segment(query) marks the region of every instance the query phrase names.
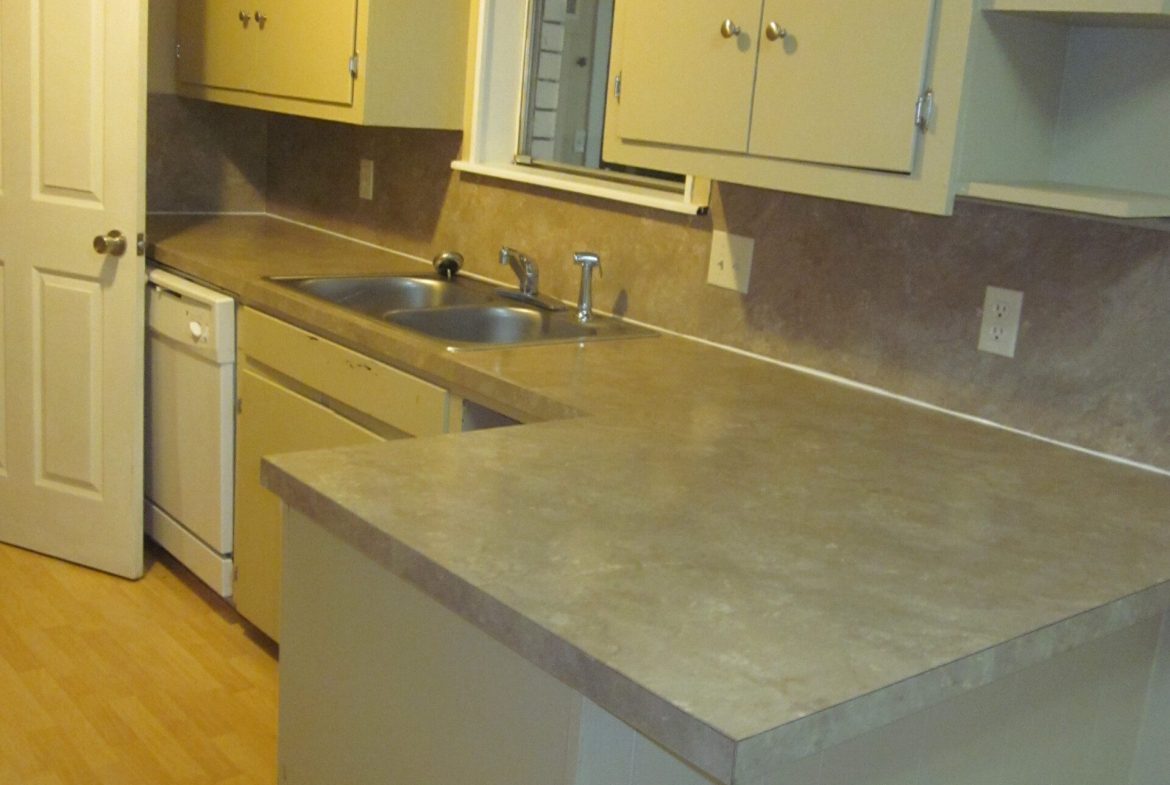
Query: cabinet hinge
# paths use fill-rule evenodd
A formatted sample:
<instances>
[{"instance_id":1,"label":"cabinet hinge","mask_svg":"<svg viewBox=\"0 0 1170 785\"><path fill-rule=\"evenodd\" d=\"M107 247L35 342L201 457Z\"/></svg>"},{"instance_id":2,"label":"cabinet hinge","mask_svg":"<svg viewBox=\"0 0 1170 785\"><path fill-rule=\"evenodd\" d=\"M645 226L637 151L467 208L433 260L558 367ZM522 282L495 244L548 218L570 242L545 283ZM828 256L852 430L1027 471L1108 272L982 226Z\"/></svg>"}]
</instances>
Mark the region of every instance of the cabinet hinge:
<instances>
[{"instance_id":1,"label":"cabinet hinge","mask_svg":"<svg viewBox=\"0 0 1170 785\"><path fill-rule=\"evenodd\" d=\"M914 122L916 127L922 131L926 131L933 117L934 109L934 95L932 89L926 89L918 98L916 102Z\"/></svg>"},{"instance_id":2,"label":"cabinet hinge","mask_svg":"<svg viewBox=\"0 0 1170 785\"><path fill-rule=\"evenodd\" d=\"M621 97L622 79L622 72L619 71L614 78L614 87L613 85L615 99L620 102Z\"/></svg>"},{"instance_id":3,"label":"cabinet hinge","mask_svg":"<svg viewBox=\"0 0 1170 785\"><path fill-rule=\"evenodd\" d=\"M236 398L236 414L243 414L243 403L242 398Z\"/></svg>"},{"instance_id":4,"label":"cabinet hinge","mask_svg":"<svg viewBox=\"0 0 1170 785\"><path fill-rule=\"evenodd\" d=\"M181 44L176 43L175 48L175 59L177 60L181 59Z\"/></svg>"},{"instance_id":5,"label":"cabinet hinge","mask_svg":"<svg viewBox=\"0 0 1170 785\"><path fill-rule=\"evenodd\" d=\"M352 77L357 78L359 71L359 55L355 52L349 60L348 66Z\"/></svg>"}]
</instances>

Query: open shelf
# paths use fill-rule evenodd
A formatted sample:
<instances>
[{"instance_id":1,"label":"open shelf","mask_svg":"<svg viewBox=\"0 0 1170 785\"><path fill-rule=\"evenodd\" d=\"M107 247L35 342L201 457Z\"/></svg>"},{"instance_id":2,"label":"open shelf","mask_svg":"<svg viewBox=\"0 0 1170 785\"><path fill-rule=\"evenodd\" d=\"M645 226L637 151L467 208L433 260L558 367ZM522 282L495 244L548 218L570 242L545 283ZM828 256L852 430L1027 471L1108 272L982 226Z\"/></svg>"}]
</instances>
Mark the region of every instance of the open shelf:
<instances>
[{"instance_id":1,"label":"open shelf","mask_svg":"<svg viewBox=\"0 0 1170 785\"><path fill-rule=\"evenodd\" d=\"M959 189L962 195L983 199L1124 218L1153 218L1170 216L1170 196L1115 189L1049 182L971 182Z\"/></svg>"},{"instance_id":2,"label":"open shelf","mask_svg":"<svg viewBox=\"0 0 1170 785\"><path fill-rule=\"evenodd\" d=\"M1053 20L1068 24L1170 27L1170 0L988 0L983 9L998 12L1043 15Z\"/></svg>"},{"instance_id":3,"label":"open shelf","mask_svg":"<svg viewBox=\"0 0 1170 785\"><path fill-rule=\"evenodd\" d=\"M986 13L973 21L970 61L972 86L965 97L962 148L957 178L956 195L1122 218L1154 218L1170 216L1170 135L1166 131L1170 108L1170 14L1161 14L1167 25L1115 25L1108 15L1170 9L1168 0L989 0ZM1076 16L1075 24L1065 24L1064 14Z\"/></svg>"}]
</instances>

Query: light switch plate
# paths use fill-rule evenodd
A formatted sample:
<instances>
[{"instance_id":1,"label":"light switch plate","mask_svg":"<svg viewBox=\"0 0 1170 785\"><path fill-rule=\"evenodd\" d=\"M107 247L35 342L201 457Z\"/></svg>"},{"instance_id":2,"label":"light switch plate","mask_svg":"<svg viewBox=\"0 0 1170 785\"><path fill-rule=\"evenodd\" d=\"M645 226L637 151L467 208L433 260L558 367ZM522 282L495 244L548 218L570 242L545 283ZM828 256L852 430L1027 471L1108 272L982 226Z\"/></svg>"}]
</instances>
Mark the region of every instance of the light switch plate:
<instances>
[{"instance_id":1,"label":"light switch plate","mask_svg":"<svg viewBox=\"0 0 1170 785\"><path fill-rule=\"evenodd\" d=\"M1023 292L989 286L986 290L978 346L978 350L1008 357L1014 357L1022 309Z\"/></svg>"},{"instance_id":2,"label":"light switch plate","mask_svg":"<svg viewBox=\"0 0 1170 785\"><path fill-rule=\"evenodd\" d=\"M709 284L735 290L745 294L748 292L754 244L754 238L736 235L717 230L712 232L711 252L707 280Z\"/></svg>"},{"instance_id":3,"label":"light switch plate","mask_svg":"<svg viewBox=\"0 0 1170 785\"><path fill-rule=\"evenodd\" d=\"M359 198L365 200L372 200L374 196L374 162L369 159L360 159L359 172Z\"/></svg>"}]
</instances>

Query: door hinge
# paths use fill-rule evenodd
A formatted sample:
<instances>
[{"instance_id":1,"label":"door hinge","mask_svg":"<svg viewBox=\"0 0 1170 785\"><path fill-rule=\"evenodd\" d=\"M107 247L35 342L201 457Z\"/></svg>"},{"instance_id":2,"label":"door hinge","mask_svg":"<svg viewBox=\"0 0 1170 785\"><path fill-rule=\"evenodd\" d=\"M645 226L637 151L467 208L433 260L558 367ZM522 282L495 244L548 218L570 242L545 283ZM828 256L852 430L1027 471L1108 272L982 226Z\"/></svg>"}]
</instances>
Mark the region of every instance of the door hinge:
<instances>
[{"instance_id":1,"label":"door hinge","mask_svg":"<svg viewBox=\"0 0 1170 785\"><path fill-rule=\"evenodd\" d=\"M616 100L620 102L622 85L622 72L619 71L614 78L614 96Z\"/></svg>"},{"instance_id":2,"label":"door hinge","mask_svg":"<svg viewBox=\"0 0 1170 785\"><path fill-rule=\"evenodd\" d=\"M237 414L242 414L243 410L243 404L242 397L236 398L236 404L235 408Z\"/></svg>"},{"instance_id":3,"label":"door hinge","mask_svg":"<svg viewBox=\"0 0 1170 785\"><path fill-rule=\"evenodd\" d=\"M147 245L145 233L141 232L137 234L137 240L136 247L138 256L145 256Z\"/></svg>"},{"instance_id":4,"label":"door hinge","mask_svg":"<svg viewBox=\"0 0 1170 785\"><path fill-rule=\"evenodd\" d=\"M357 78L359 71L359 55L355 52L349 60L348 66L352 77Z\"/></svg>"},{"instance_id":5,"label":"door hinge","mask_svg":"<svg viewBox=\"0 0 1170 785\"><path fill-rule=\"evenodd\" d=\"M918 98L916 102L914 122L916 127L922 131L926 131L933 118L934 110L934 95L932 89L926 89Z\"/></svg>"}]
</instances>

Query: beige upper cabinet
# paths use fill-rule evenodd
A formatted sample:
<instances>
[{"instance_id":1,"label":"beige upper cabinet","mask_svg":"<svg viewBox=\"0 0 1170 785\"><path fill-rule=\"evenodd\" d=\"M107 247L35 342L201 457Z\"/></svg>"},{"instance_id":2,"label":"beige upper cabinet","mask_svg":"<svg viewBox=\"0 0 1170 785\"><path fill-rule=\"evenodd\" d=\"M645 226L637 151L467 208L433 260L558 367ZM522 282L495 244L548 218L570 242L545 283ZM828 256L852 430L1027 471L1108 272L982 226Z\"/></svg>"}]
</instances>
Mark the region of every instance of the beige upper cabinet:
<instances>
[{"instance_id":1,"label":"beige upper cabinet","mask_svg":"<svg viewBox=\"0 0 1170 785\"><path fill-rule=\"evenodd\" d=\"M254 73L256 91L264 94L346 105L353 101L354 80L350 68L350 57L355 54L355 39L357 28L357 8L354 2L330 4L328 13L323 12L321 0L285 0L269 12L257 11L249 26L255 35L257 66Z\"/></svg>"},{"instance_id":2,"label":"beige upper cabinet","mask_svg":"<svg viewBox=\"0 0 1170 785\"><path fill-rule=\"evenodd\" d=\"M654 0L631 0L624 2L625 34L629 43L622 66L622 136L631 139L708 149L743 152L747 146L756 59L753 43L760 15L760 0L728 0L722 3L698 2L661 3ZM738 36L724 37L722 28L725 18L742 31Z\"/></svg>"},{"instance_id":3,"label":"beige upper cabinet","mask_svg":"<svg viewBox=\"0 0 1170 785\"><path fill-rule=\"evenodd\" d=\"M717 3L694 1L668 4L647 0L626 0L624 26L627 45L622 65L622 136L627 139L828 164L906 172L911 168L917 134L914 112L923 84L934 0L887 0L881 3L860 3L855 0L734 0ZM635 41L655 41L655 45L633 45Z\"/></svg>"},{"instance_id":4,"label":"beige upper cabinet","mask_svg":"<svg viewBox=\"0 0 1170 785\"><path fill-rule=\"evenodd\" d=\"M248 31L238 17L241 12L239 3L228 0L188 0L178 3L178 46L176 52L176 73L180 83L239 89L246 85L255 71L256 51L247 38Z\"/></svg>"},{"instance_id":5,"label":"beige upper cabinet","mask_svg":"<svg viewBox=\"0 0 1170 785\"><path fill-rule=\"evenodd\" d=\"M1170 216L1170 0L818 0L692 0L670 4L646 0L617 0L603 155L612 162L785 191L938 214L951 214L956 195L1126 218Z\"/></svg>"},{"instance_id":6,"label":"beige upper cabinet","mask_svg":"<svg viewBox=\"0 0 1170 785\"><path fill-rule=\"evenodd\" d=\"M921 136L915 122L915 107L923 91L933 0L884 0L880 3L851 0L766 0L764 7L749 149L749 154L906 173L911 170L916 142Z\"/></svg>"},{"instance_id":7,"label":"beige upper cabinet","mask_svg":"<svg viewBox=\"0 0 1170 785\"><path fill-rule=\"evenodd\" d=\"M282 0L278 4L261 1L247 7L221 0L187 0L179 4L176 46L178 90L181 95L266 110L366 125L458 129L462 123L469 8L459 0L370 0L326 5L314 0Z\"/></svg>"}]
</instances>

